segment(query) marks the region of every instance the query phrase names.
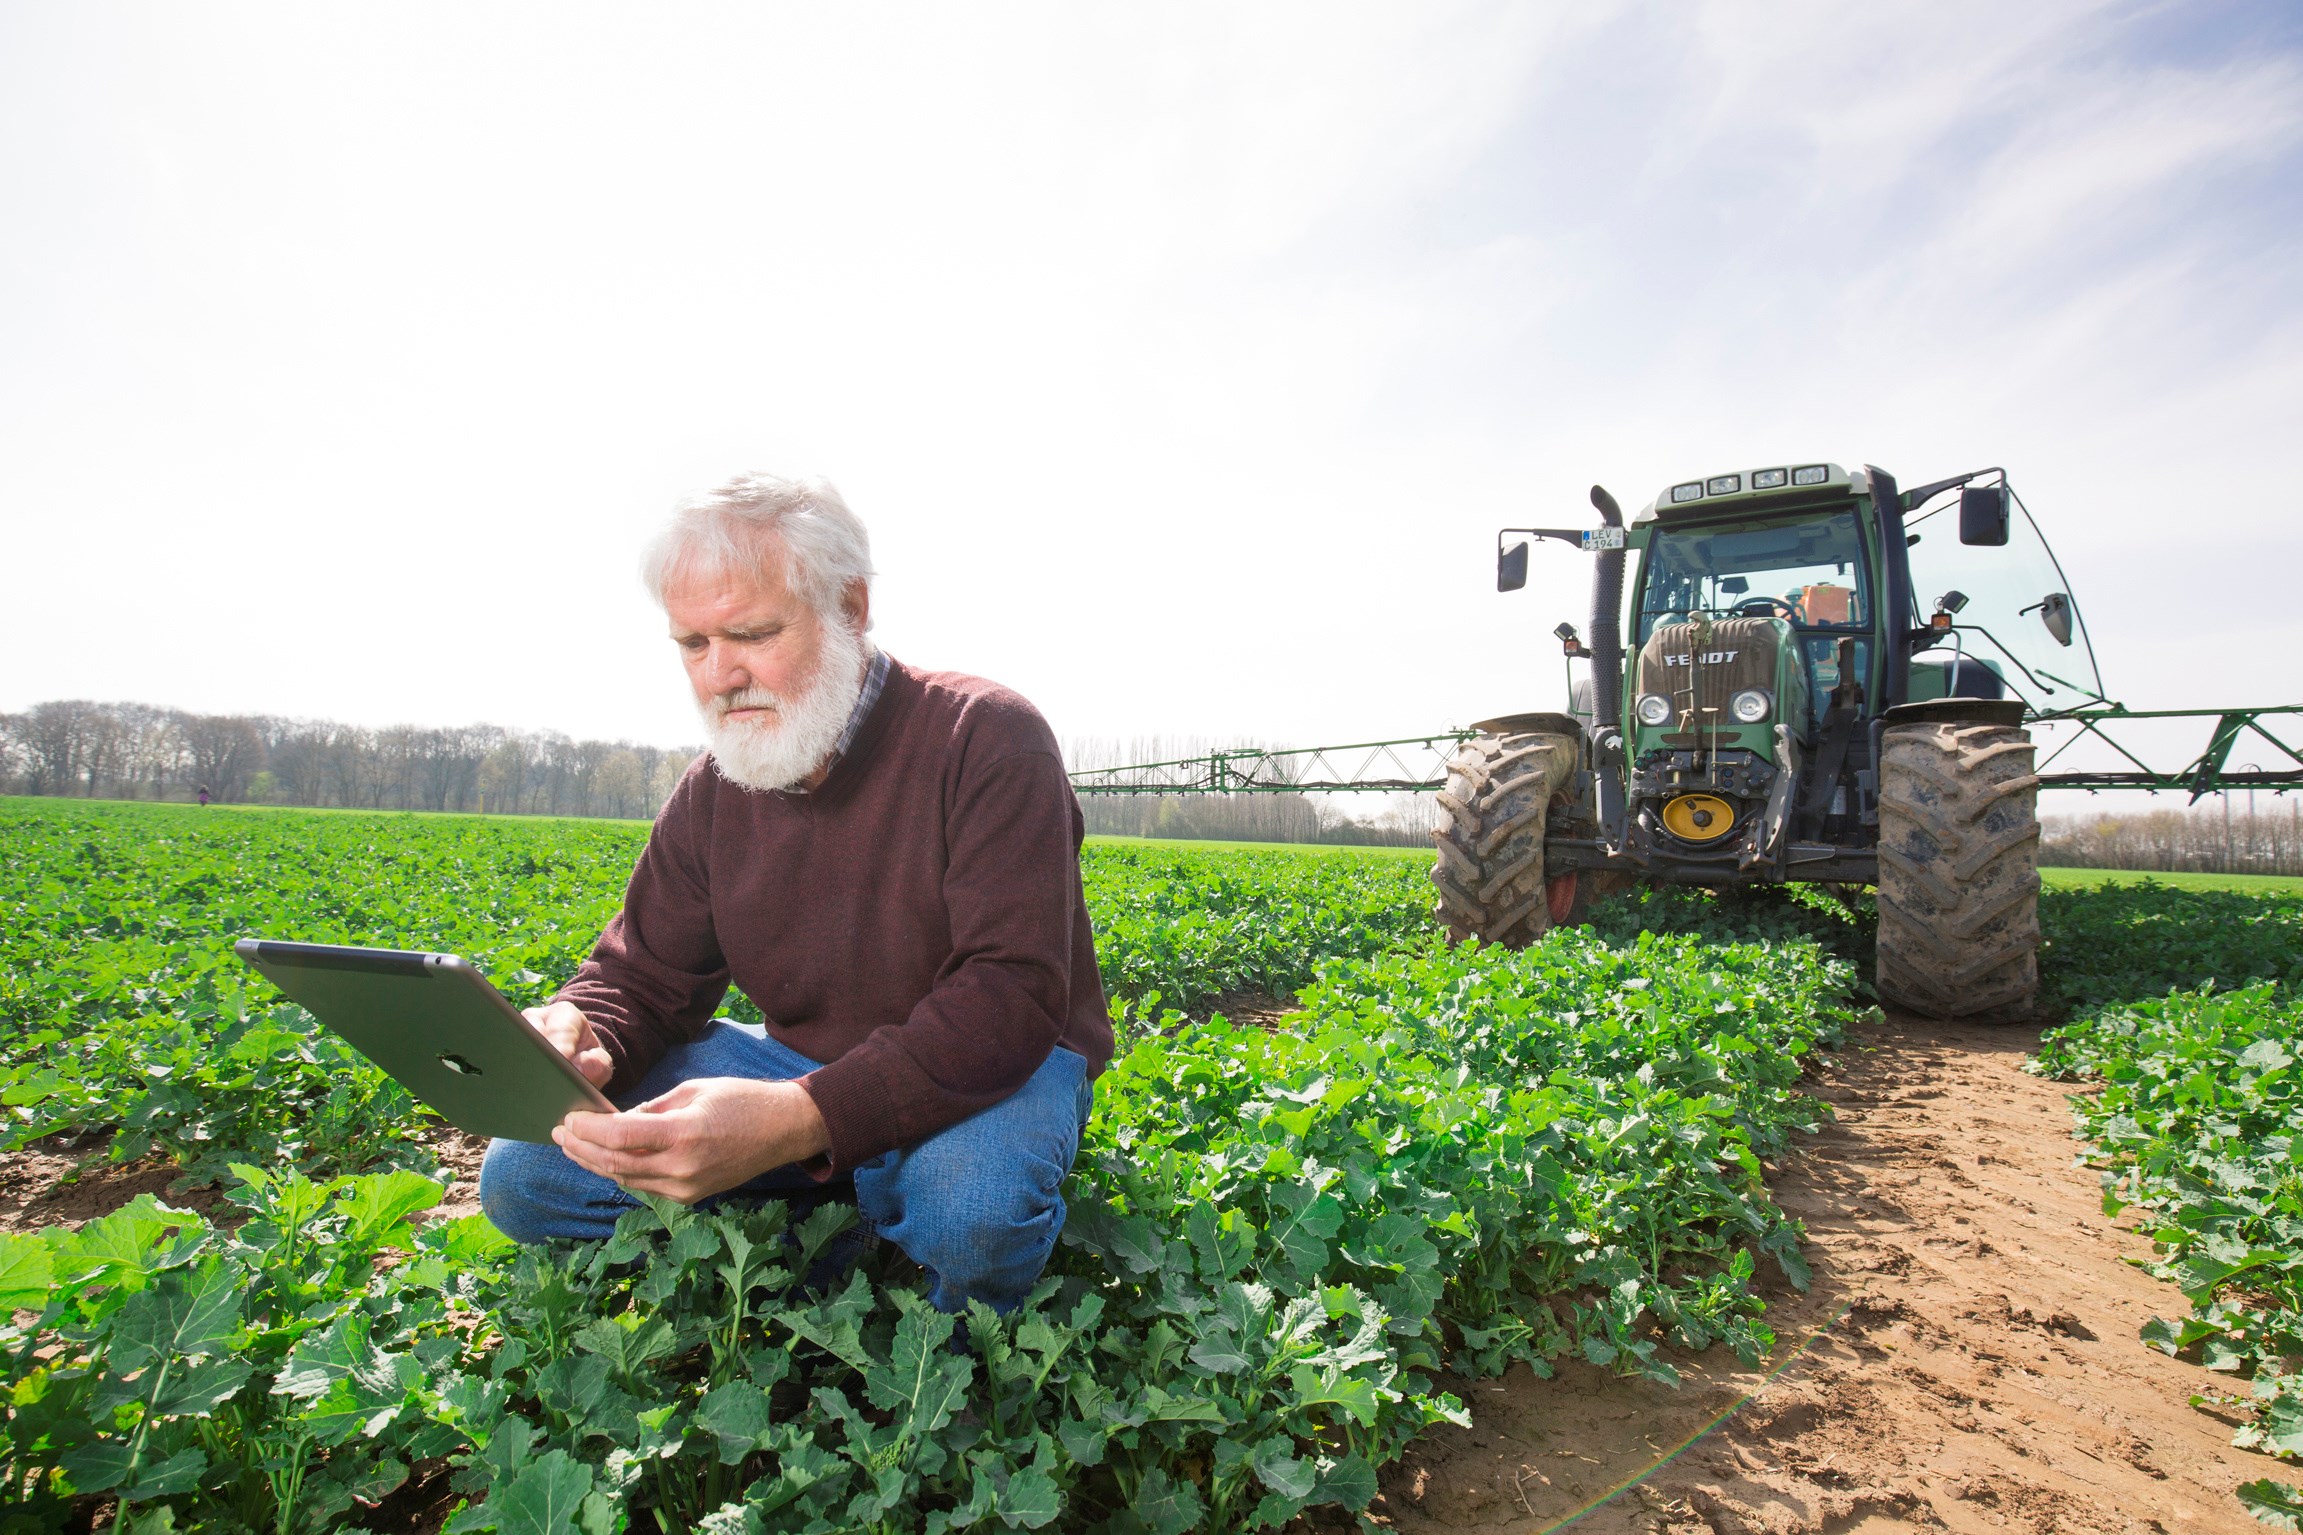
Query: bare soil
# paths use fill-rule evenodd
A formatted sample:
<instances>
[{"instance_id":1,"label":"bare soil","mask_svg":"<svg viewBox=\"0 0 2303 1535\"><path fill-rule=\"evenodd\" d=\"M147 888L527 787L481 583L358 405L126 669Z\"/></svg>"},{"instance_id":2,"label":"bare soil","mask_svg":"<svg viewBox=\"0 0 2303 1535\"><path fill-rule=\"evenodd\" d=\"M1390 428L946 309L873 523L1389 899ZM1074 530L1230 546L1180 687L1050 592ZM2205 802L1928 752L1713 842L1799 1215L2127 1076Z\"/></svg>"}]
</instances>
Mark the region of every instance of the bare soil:
<instances>
[{"instance_id":1,"label":"bare soil","mask_svg":"<svg viewBox=\"0 0 2303 1535\"><path fill-rule=\"evenodd\" d=\"M1576 1535L1892 1532L2260 1532L2232 1489L2274 1468L2229 1444L2230 1426L2188 1405L2191 1395L2229 1389L2228 1379L2145 1348L2136 1335L2147 1319L2183 1309L2181 1294L2132 1267L2150 1248L2101 1214L2098 1175L2078 1164L2066 1088L2020 1072L2037 1031L1891 1020L1857 1029L1845 1049L1819 1062L1810 1089L1837 1108L1837 1119L1773 1173L1776 1198L1808 1225L1813 1288L1769 1297L1779 1350L1763 1370L1743 1370L1723 1351L1681 1365L1687 1379L1676 1389L1570 1364L1551 1382L1518 1369L1500 1381L1461 1384L1473 1427L1427 1435L1387 1477L1380 1512L1403 1532L1574 1530Z\"/></svg>"},{"instance_id":2,"label":"bare soil","mask_svg":"<svg viewBox=\"0 0 2303 1535\"><path fill-rule=\"evenodd\" d=\"M210 1188L169 1195L169 1186L183 1174L174 1164L153 1156L122 1164L111 1161L108 1134L79 1139L67 1136L47 1137L19 1151L0 1153L0 1231L29 1231L52 1225L77 1227L86 1221L113 1212L148 1191L176 1208L187 1208L205 1214L219 1202L220 1191Z\"/></svg>"},{"instance_id":3,"label":"bare soil","mask_svg":"<svg viewBox=\"0 0 2303 1535\"><path fill-rule=\"evenodd\" d=\"M52 1225L77 1226L122 1207L147 1191L173 1207L208 1215L218 1211L221 1189L198 1186L170 1193L170 1186L183 1175L176 1165L154 1156L124 1163L111 1161L108 1135L46 1138L18 1151L0 1153L0 1231L29 1231ZM487 1142L447 1126L437 1126L423 1138L440 1161L440 1176L448 1186L442 1203L427 1216L435 1221L478 1212L477 1181Z\"/></svg>"}]
</instances>

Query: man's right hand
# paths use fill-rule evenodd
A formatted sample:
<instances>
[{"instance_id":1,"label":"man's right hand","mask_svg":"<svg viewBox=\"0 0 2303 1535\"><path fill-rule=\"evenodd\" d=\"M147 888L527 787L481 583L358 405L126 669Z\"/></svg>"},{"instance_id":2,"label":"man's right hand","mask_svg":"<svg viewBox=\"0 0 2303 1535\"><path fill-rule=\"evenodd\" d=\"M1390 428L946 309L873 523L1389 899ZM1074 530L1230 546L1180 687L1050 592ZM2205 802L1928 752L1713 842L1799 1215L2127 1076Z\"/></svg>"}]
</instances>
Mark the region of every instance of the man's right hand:
<instances>
[{"instance_id":1,"label":"man's right hand","mask_svg":"<svg viewBox=\"0 0 2303 1535\"><path fill-rule=\"evenodd\" d=\"M604 1086L613 1074L613 1062L588 1016L573 1004L562 1000L537 1008L523 1009L524 1017L573 1063L586 1079L596 1086Z\"/></svg>"}]
</instances>

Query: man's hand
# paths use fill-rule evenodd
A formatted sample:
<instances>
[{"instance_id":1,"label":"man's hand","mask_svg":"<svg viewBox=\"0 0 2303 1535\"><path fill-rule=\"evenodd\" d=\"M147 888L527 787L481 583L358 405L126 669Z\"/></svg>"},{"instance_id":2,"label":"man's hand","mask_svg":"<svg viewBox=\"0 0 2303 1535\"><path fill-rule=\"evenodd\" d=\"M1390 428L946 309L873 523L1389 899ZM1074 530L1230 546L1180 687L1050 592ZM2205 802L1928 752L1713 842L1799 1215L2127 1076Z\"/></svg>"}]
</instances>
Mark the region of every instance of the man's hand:
<instances>
[{"instance_id":1,"label":"man's hand","mask_svg":"<svg viewBox=\"0 0 2303 1535\"><path fill-rule=\"evenodd\" d=\"M573 1112L553 1132L554 1141L575 1163L624 1187L690 1203L733 1188L767 1171L816 1157L830 1148L828 1131L808 1092L794 1082L700 1077L682 1083L663 1095L620 1115Z\"/></svg>"},{"instance_id":2,"label":"man's hand","mask_svg":"<svg viewBox=\"0 0 2303 1535\"><path fill-rule=\"evenodd\" d=\"M613 1075L613 1062L588 1016L573 1004L563 1000L553 1002L544 1007L523 1009L523 1016L574 1064L582 1075L595 1086L604 1086Z\"/></svg>"}]
</instances>

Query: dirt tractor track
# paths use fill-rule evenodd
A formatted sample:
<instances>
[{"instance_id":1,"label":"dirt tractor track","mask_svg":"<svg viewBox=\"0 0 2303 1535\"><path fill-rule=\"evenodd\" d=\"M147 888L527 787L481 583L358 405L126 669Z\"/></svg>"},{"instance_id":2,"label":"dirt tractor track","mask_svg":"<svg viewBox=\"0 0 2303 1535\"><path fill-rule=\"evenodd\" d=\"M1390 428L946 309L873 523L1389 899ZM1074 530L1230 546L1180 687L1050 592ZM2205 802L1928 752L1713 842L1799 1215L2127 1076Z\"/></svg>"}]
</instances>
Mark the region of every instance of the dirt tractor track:
<instances>
[{"instance_id":1,"label":"dirt tractor track","mask_svg":"<svg viewBox=\"0 0 2303 1535\"><path fill-rule=\"evenodd\" d=\"M2077 1162L2066 1088L2020 1071L2039 1034L2028 1027L1957 1026L1893 1017L1854 1030L1845 1049L1820 1064L1812 1090L1835 1107L1837 1119L1772 1173L1777 1199L1808 1226L1813 1289L1770 1297L1779 1350L1763 1371L1742 1371L1722 1349L1693 1365L1677 1390L1571 1363L1550 1383L1517 1369L1502 1381L1462 1386L1474 1425L1426 1437L1387 1477L1382 1512L1405 1532L1573 1530L1578 1535L1943 1531L2087 1532L2261 1531L2232 1494L2268 1464L2229 1445L2230 1426L2188 1404L2227 1380L2143 1347L2136 1334L2149 1317L2181 1311L2182 1295L2132 1266L2149 1245L2100 1213L2098 1176Z\"/></svg>"}]
</instances>

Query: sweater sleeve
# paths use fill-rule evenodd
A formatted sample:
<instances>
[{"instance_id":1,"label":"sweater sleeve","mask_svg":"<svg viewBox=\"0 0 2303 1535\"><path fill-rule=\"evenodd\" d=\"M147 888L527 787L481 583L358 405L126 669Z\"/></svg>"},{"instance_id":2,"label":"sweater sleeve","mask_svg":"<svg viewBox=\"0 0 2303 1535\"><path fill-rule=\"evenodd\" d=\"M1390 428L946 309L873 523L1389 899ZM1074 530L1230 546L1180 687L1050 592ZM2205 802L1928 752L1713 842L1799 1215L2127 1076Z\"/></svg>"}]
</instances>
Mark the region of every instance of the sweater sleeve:
<instances>
[{"instance_id":1,"label":"sweater sleeve","mask_svg":"<svg viewBox=\"0 0 2303 1535\"><path fill-rule=\"evenodd\" d=\"M705 870L696 850L708 836L708 765L700 761L683 779L657 819L627 887L621 911L608 924L586 962L554 998L574 1003L590 1017L614 1063L610 1094L634 1088L672 1045L699 1038L726 993L730 978L714 925Z\"/></svg>"},{"instance_id":2,"label":"sweater sleeve","mask_svg":"<svg viewBox=\"0 0 2303 1535\"><path fill-rule=\"evenodd\" d=\"M1080 821L1063 763L1051 749L1032 749L1001 756L976 772L963 772L945 824L948 858L943 884L953 947L930 990L902 1024L880 1028L838 1059L801 1079L825 1121L831 1141L830 1169L839 1173L893 1148L912 1144L1010 1096L1042 1065L1063 1032L1070 1004L1074 908L1078 900Z\"/></svg>"}]
</instances>

